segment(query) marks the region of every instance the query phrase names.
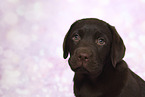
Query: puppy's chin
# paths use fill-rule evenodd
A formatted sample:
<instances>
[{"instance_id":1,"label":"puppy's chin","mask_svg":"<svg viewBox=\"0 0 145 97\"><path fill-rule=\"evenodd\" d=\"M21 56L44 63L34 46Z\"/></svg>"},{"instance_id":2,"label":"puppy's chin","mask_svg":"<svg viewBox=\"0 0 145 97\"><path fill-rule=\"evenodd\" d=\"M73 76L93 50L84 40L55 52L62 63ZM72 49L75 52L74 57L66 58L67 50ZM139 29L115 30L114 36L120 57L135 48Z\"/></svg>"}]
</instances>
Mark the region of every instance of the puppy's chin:
<instances>
[{"instance_id":1,"label":"puppy's chin","mask_svg":"<svg viewBox=\"0 0 145 97\"><path fill-rule=\"evenodd\" d=\"M80 67L73 70L75 73L85 74L89 74L89 71L83 67Z\"/></svg>"},{"instance_id":2,"label":"puppy's chin","mask_svg":"<svg viewBox=\"0 0 145 97\"><path fill-rule=\"evenodd\" d=\"M100 76L98 75L101 75L102 71L101 70L99 71L92 71L94 72L90 71L89 71L83 67L78 67L80 68L73 69L73 70L76 74L83 75L89 78L94 79L95 77L95 79Z\"/></svg>"}]
</instances>

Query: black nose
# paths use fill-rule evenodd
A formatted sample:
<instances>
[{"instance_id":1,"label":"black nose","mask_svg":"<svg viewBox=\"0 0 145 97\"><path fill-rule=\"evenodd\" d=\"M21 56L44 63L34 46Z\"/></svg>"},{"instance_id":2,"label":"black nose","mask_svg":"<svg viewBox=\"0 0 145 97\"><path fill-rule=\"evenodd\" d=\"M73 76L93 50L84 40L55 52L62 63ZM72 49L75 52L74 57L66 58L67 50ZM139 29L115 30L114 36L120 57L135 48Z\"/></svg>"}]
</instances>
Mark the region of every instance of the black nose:
<instances>
[{"instance_id":1,"label":"black nose","mask_svg":"<svg viewBox=\"0 0 145 97\"><path fill-rule=\"evenodd\" d=\"M86 61L86 63L89 59L89 55L86 53L80 53L78 56L78 60L82 61Z\"/></svg>"}]
</instances>

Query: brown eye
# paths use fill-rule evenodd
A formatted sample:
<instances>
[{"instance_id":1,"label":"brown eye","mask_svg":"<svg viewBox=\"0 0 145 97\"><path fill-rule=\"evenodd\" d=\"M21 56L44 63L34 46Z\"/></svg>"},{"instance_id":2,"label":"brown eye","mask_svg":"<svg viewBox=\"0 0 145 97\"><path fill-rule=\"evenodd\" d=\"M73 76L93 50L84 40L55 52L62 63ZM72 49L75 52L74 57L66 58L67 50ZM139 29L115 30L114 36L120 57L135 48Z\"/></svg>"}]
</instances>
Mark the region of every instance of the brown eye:
<instances>
[{"instance_id":1,"label":"brown eye","mask_svg":"<svg viewBox=\"0 0 145 97\"><path fill-rule=\"evenodd\" d=\"M98 45L104 45L105 43L105 41L103 37L101 37L97 39L96 42Z\"/></svg>"},{"instance_id":2,"label":"brown eye","mask_svg":"<svg viewBox=\"0 0 145 97\"><path fill-rule=\"evenodd\" d=\"M81 39L79 35L77 34L75 34L72 38L73 41L77 42Z\"/></svg>"}]
</instances>

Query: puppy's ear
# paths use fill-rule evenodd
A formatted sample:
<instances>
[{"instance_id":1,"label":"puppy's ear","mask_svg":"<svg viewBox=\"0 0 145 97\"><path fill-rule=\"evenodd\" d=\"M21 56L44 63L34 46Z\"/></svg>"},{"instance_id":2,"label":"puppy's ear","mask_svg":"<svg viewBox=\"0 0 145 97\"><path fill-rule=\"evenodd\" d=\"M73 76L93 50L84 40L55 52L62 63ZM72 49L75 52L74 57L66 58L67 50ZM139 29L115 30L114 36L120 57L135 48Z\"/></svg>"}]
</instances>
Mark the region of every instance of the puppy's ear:
<instances>
[{"instance_id":1,"label":"puppy's ear","mask_svg":"<svg viewBox=\"0 0 145 97\"><path fill-rule=\"evenodd\" d=\"M68 41L69 31L65 36L63 44L63 57L65 60L68 56L69 51L69 47L68 43L69 39Z\"/></svg>"},{"instance_id":2,"label":"puppy's ear","mask_svg":"<svg viewBox=\"0 0 145 97\"><path fill-rule=\"evenodd\" d=\"M109 25L109 27L112 33L112 39L111 54L111 59L113 67L116 67L116 64L120 61L121 61L125 54L125 50L126 50L124 43L117 31L116 31L115 27Z\"/></svg>"},{"instance_id":3,"label":"puppy's ear","mask_svg":"<svg viewBox=\"0 0 145 97\"><path fill-rule=\"evenodd\" d=\"M70 39L69 38L70 34L72 31L74 27L79 21L75 21L77 22L74 22L71 26L69 30L65 36L63 44L63 58L66 59L67 58L69 53L70 53L69 46Z\"/></svg>"}]
</instances>

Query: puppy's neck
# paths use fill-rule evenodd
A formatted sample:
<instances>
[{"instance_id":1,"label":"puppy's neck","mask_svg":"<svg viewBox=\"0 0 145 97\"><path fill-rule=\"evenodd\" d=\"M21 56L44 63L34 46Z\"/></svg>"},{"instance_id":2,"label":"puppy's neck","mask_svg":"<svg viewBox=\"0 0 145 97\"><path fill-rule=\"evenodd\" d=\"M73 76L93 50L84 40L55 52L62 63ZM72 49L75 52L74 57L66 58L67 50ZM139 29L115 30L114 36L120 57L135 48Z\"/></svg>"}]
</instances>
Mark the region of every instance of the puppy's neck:
<instances>
[{"instance_id":1,"label":"puppy's neck","mask_svg":"<svg viewBox=\"0 0 145 97\"><path fill-rule=\"evenodd\" d=\"M74 86L76 90L81 91L85 88L86 89L91 92L93 90L94 90L100 93L105 93L111 89L112 89L110 93L112 93L114 95L118 95L118 94L122 89L124 87L127 80L128 72L128 68L127 70L126 63L123 61L122 61L118 63L116 68L115 68L110 64L105 66L104 69L101 74L97 77L94 76L94 77L88 75L77 73L75 73L74 80ZM110 97L115 97L113 96L107 96ZM110 95L112 94L107 94ZM108 69L105 69L106 68Z\"/></svg>"},{"instance_id":2,"label":"puppy's neck","mask_svg":"<svg viewBox=\"0 0 145 97\"><path fill-rule=\"evenodd\" d=\"M81 82L87 82L88 81L92 83L96 83L100 81L105 81L109 80L118 79L120 76L121 73L123 77L123 74L125 78L126 77L128 72L128 67L126 63L124 62L126 61L121 60L123 61L118 62L116 66L117 67L113 67L112 63L111 62L107 62L110 64L105 64L102 71L99 75L100 76L95 76L99 74L90 74L76 73L75 74L74 80L77 80Z\"/></svg>"},{"instance_id":3,"label":"puppy's neck","mask_svg":"<svg viewBox=\"0 0 145 97\"><path fill-rule=\"evenodd\" d=\"M82 83L88 82L92 84L94 83L95 84L99 81L104 79L108 79L105 77L107 77L111 74L109 73L112 72L111 75L113 73L114 69L110 64L108 64L105 66L104 67L102 71L98 77L98 74L89 74L77 73L76 71L74 78L74 82L77 83L84 84Z\"/></svg>"}]
</instances>

